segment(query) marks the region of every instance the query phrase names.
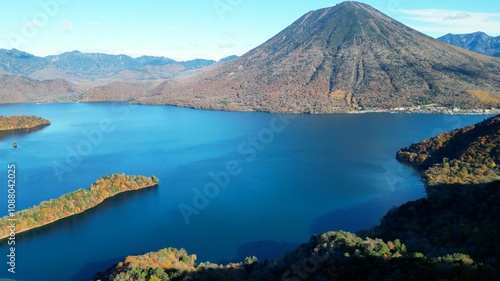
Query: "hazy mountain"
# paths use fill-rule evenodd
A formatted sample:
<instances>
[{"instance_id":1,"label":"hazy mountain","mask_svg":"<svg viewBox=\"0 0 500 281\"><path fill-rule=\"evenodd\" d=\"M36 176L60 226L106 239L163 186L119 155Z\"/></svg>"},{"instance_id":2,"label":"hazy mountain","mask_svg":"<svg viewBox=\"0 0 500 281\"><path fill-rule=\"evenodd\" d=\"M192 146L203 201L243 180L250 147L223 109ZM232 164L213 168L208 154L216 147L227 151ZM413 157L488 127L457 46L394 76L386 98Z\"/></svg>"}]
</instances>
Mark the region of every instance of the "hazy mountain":
<instances>
[{"instance_id":1,"label":"hazy mountain","mask_svg":"<svg viewBox=\"0 0 500 281\"><path fill-rule=\"evenodd\" d=\"M230 55L232 56L225 57L219 60L219 63L226 62L233 60L239 57L235 55Z\"/></svg>"},{"instance_id":2,"label":"hazy mountain","mask_svg":"<svg viewBox=\"0 0 500 281\"><path fill-rule=\"evenodd\" d=\"M436 103L451 107L474 108L494 105L500 95L500 59L482 56L441 42L412 29L390 18L367 5L355 2L344 2L333 7L309 12L268 41L238 58L194 77L167 81L158 88L155 96L138 100L137 103L156 104L168 104L198 108L233 110L258 110L274 112L298 112L325 113L377 107L388 108ZM491 103L485 104L475 96L480 96Z\"/></svg>"},{"instance_id":3,"label":"hazy mountain","mask_svg":"<svg viewBox=\"0 0 500 281\"><path fill-rule=\"evenodd\" d=\"M48 102L62 102L75 101L79 99L85 90L81 87L63 79L45 80L38 80L32 79L22 76L4 75L0 75L0 103L12 103L35 102L45 103Z\"/></svg>"},{"instance_id":4,"label":"hazy mountain","mask_svg":"<svg viewBox=\"0 0 500 281\"><path fill-rule=\"evenodd\" d=\"M124 80L138 80L136 81L146 80L169 79L181 75L189 74L191 71L216 64L216 61L212 60L197 59L186 61L176 61L165 57L143 56L135 59L126 55L114 55L95 53L83 53L76 51L43 57L39 57L14 49L10 50L0 49L0 73L11 75L20 75L39 80L53 79L60 78L70 80L74 82L82 82L98 80L107 80L111 81Z\"/></svg>"},{"instance_id":5,"label":"hazy mountain","mask_svg":"<svg viewBox=\"0 0 500 281\"><path fill-rule=\"evenodd\" d=\"M186 61L176 61L167 57L144 56L135 58L125 55L114 55L95 53L84 53L77 51L43 57L38 57L31 54L14 49L10 50L0 49L0 103L78 101L129 101L152 95L158 82L180 76L184 77L194 75L200 72L205 68L222 63L213 60L197 59ZM235 57L227 57L226 62Z\"/></svg>"},{"instance_id":6,"label":"hazy mountain","mask_svg":"<svg viewBox=\"0 0 500 281\"><path fill-rule=\"evenodd\" d=\"M491 56L500 57L500 36L494 37L488 35L483 32L474 32L476 33L464 34L448 34L444 36L438 38L440 41L473 51L477 53Z\"/></svg>"},{"instance_id":7,"label":"hazy mountain","mask_svg":"<svg viewBox=\"0 0 500 281\"><path fill-rule=\"evenodd\" d=\"M0 69L4 71L4 73L14 75L24 75L38 71L48 67L48 62L46 59L29 54L15 49L9 50L4 49L0 49Z\"/></svg>"}]
</instances>

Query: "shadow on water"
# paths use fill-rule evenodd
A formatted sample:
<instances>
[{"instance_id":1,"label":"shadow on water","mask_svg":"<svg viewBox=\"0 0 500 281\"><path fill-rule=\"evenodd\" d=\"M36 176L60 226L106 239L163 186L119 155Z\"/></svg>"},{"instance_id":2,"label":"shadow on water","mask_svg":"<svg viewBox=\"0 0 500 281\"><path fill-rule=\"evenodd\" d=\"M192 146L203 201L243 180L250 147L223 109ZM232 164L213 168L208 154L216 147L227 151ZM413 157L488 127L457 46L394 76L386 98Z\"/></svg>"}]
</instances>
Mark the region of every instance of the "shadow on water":
<instances>
[{"instance_id":1,"label":"shadow on water","mask_svg":"<svg viewBox=\"0 0 500 281\"><path fill-rule=\"evenodd\" d=\"M117 257L117 258L106 260L99 261L85 264L78 273L69 279L69 281L84 281L91 280L95 277L97 273L106 271L108 268L117 263L125 259L125 257Z\"/></svg>"},{"instance_id":2,"label":"shadow on water","mask_svg":"<svg viewBox=\"0 0 500 281\"><path fill-rule=\"evenodd\" d=\"M356 205L348 208L336 210L332 212L324 214L315 219L311 228L311 232L319 235L320 234L330 231L336 231L341 230L351 232L355 232L372 227L379 222L382 217L393 207L397 207L398 204L393 202L390 198L380 197L361 204Z\"/></svg>"},{"instance_id":3,"label":"shadow on water","mask_svg":"<svg viewBox=\"0 0 500 281\"><path fill-rule=\"evenodd\" d=\"M260 241L255 241L242 244L238 246L237 253L237 257L235 261L227 260L226 259L217 261L220 264L226 264L230 262L243 262L246 257L251 256L255 256L261 261L267 260L272 261L297 248L301 244L295 243L291 243L276 241L262 240Z\"/></svg>"},{"instance_id":4,"label":"shadow on water","mask_svg":"<svg viewBox=\"0 0 500 281\"><path fill-rule=\"evenodd\" d=\"M4 131L0 131L0 140L13 136L19 136L27 134L33 132L42 130L50 125L43 125L34 128L26 129L19 129Z\"/></svg>"}]
</instances>

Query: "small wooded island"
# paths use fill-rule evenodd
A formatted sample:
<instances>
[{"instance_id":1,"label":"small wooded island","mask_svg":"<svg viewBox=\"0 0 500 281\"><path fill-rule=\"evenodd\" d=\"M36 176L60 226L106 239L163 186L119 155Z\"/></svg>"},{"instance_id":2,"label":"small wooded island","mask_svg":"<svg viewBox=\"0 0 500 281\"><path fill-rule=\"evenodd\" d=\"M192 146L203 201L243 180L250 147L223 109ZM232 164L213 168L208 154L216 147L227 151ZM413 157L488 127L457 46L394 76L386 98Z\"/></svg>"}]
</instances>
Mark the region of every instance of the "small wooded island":
<instances>
[{"instance_id":1,"label":"small wooded island","mask_svg":"<svg viewBox=\"0 0 500 281\"><path fill-rule=\"evenodd\" d=\"M56 199L41 202L40 204L31 208L16 212L0 218L0 240L9 237L11 233L9 226L15 222L15 233L19 233L37 228L54 222L58 220L78 214L97 206L105 200L120 193L141 189L158 185L158 178L154 176L150 177L120 174L104 175L93 183L89 189L80 189L66 194Z\"/></svg>"},{"instance_id":2,"label":"small wooded island","mask_svg":"<svg viewBox=\"0 0 500 281\"><path fill-rule=\"evenodd\" d=\"M26 130L33 129L50 125L51 123L50 121L41 117L35 116L13 115L15 116L0 116L0 131L22 130Z\"/></svg>"}]
</instances>

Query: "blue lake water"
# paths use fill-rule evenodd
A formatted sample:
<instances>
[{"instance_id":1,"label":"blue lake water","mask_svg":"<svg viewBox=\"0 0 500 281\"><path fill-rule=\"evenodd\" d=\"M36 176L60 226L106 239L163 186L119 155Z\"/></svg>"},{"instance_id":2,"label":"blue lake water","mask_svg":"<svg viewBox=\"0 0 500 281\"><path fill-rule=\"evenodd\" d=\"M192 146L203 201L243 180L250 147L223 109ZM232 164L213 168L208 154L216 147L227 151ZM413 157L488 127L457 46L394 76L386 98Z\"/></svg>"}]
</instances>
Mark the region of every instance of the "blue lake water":
<instances>
[{"instance_id":1,"label":"blue lake water","mask_svg":"<svg viewBox=\"0 0 500 281\"><path fill-rule=\"evenodd\" d=\"M129 255L155 251L165 247L181 247L198 256L198 261L226 262L240 261L246 256L255 255L261 260L274 258L308 240L312 234L339 229L355 231L375 225L390 208L424 196L424 188L417 173L394 160L397 149L448 130L482 121L489 116L402 114L277 115L265 113L217 112L158 106L140 106L117 103L69 104L21 104L0 106L0 115L28 114L42 116L52 121L52 126L27 134L4 136L0 140L0 177L4 187L0 194L0 216L7 214L7 165L14 162L17 167L17 209L24 209L79 188L87 188L101 175L115 173L155 175L160 179L159 187L120 195L85 213L16 237L16 274L9 273L7 263L8 247L5 242L0 243L0 277L18 280L84 280ZM12 142L18 142L18 149L11 148Z\"/></svg>"}]
</instances>

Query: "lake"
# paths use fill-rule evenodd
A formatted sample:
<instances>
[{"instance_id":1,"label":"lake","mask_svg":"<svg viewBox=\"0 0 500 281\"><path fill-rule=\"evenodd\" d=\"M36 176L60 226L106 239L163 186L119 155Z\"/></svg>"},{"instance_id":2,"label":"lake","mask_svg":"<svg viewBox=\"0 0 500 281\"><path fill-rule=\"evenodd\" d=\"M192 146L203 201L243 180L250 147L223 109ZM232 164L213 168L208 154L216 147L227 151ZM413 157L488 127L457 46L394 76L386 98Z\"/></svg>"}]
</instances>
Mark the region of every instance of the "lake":
<instances>
[{"instance_id":1,"label":"lake","mask_svg":"<svg viewBox=\"0 0 500 281\"><path fill-rule=\"evenodd\" d=\"M4 240L0 245L0 277L18 280L85 280L127 256L170 247L184 248L198 256L198 262L209 260L220 263L243 260L245 256L255 255L261 260L274 258L309 240L311 235L338 229L355 231L375 225L391 207L425 196L423 186L417 173L394 159L398 149L448 130L482 121L487 115L439 115L378 113L322 115L281 115L251 112L225 112L196 110L163 106L141 106L122 103L68 104L20 104L0 106L0 115L37 115L51 120L52 125L33 133L2 136L0 140L1 177L4 188L0 200L0 216L7 215L7 165L13 163L17 166L16 209L23 209L80 188L87 188L102 175L116 173L155 175L161 180L158 187L120 195L87 212L16 237L16 274L7 273L8 247ZM18 149L11 148L12 142L17 142Z\"/></svg>"}]
</instances>

